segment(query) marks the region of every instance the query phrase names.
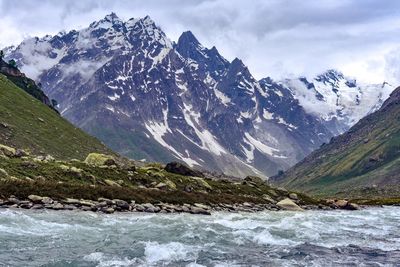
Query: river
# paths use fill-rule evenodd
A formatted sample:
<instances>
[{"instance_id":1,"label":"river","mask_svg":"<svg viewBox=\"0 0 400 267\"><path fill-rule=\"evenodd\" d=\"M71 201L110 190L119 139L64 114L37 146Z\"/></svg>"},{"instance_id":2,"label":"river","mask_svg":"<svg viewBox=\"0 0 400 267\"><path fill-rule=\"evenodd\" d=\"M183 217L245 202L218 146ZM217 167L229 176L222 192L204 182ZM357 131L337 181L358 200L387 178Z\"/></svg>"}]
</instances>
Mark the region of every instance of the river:
<instances>
[{"instance_id":1,"label":"river","mask_svg":"<svg viewBox=\"0 0 400 267\"><path fill-rule=\"evenodd\" d=\"M205 216L186 214L168 214L120 213L109 215L77 211L43 211L0 209L0 266L85 266L193 266L400 266L400 207L385 207L383 208L370 208L357 211L316 211L294 212L226 213L215 213L210 216Z\"/></svg>"}]
</instances>

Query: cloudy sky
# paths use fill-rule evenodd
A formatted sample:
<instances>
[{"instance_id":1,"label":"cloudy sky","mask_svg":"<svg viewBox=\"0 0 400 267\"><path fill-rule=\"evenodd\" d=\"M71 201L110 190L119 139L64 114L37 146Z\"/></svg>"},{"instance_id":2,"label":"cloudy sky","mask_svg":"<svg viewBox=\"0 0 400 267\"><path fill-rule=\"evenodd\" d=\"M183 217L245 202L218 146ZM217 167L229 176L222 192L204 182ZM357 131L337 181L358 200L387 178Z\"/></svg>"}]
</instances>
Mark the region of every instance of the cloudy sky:
<instances>
[{"instance_id":1,"label":"cloudy sky","mask_svg":"<svg viewBox=\"0 0 400 267\"><path fill-rule=\"evenodd\" d=\"M231 60L236 57L241 58L257 79L268 76L278 79L285 77L304 75L311 76L330 68L335 68L362 81L379 83L385 80L400 84L400 1L396 0L244 0L117 0L113 1L107 0L0 0L0 47L17 44L26 37L54 34L62 30L80 29L86 27L93 21L98 20L113 11L122 19L142 17L149 15L166 33L173 42L177 40L182 31L191 30L206 47L216 46L225 57Z\"/></svg>"}]
</instances>

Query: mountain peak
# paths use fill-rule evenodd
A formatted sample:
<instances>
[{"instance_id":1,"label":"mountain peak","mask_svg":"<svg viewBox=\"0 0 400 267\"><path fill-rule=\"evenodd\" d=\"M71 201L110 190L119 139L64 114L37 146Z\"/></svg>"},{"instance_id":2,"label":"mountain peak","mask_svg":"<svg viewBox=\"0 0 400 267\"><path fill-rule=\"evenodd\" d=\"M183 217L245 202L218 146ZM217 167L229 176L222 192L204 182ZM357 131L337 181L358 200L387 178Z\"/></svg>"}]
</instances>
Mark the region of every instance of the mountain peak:
<instances>
[{"instance_id":1,"label":"mountain peak","mask_svg":"<svg viewBox=\"0 0 400 267\"><path fill-rule=\"evenodd\" d=\"M139 21L141 21L144 26L148 26L152 25L155 26L155 22L153 21L149 15L144 16L146 17L140 19Z\"/></svg>"},{"instance_id":2,"label":"mountain peak","mask_svg":"<svg viewBox=\"0 0 400 267\"><path fill-rule=\"evenodd\" d=\"M89 27L95 29L99 28L103 28L105 29L110 28L116 25L119 26L123 24L123 21L116 15L117 14L113 12L109 14L108 14L102 19L98 21L91 23Z\"/></svg>"},{"instance_id":3,"label":"mountain peak","mask_svg":"<svg viewBox=\"0 0 400 267\"><path fill-rule=\"evenodd\" d=\"M193 34L191 31L186 31L182 33L178 40L178 46L179 44L194 45L200 45L199 41L197 39Z\"/></svg>"},{"instance_id":4,"label":"mountain peak","mask_svg":"<svg viewBox=\"0 0 400 267\"><path fill-rule=\"evenodd\" d=\"M105 20L112 22L118 20L120 20L118 16L117 17L116 13L112 12L113 13L108 14L104 17L104 21Z\"/></svg>"},{"instance_id":5,"label":"mountain peak","mask_svg":"<svg viewBox=\"0 0 400 267\"><path fill-rule=\"evenodd\" d=\"M325 81L332 80L337 81L341 79L344 79L344 77L343 73L337 70L333 69L330 69L317 76L316 80L321 81Z\"/></svg>"}]
</instances>

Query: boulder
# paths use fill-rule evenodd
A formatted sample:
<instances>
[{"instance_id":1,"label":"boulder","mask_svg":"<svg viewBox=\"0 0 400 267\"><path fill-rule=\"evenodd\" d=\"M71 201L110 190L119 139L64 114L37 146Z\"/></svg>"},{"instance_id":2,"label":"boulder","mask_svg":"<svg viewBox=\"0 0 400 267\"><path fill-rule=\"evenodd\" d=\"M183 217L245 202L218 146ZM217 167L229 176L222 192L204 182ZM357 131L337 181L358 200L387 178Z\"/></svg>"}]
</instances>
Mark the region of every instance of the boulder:
<instances>
[{"instance_id":1,"label":"boulder","mask_svg":"<svg viewBox=\"0 0 400 267\"><path fill-rule=\"evenodd\" d=\"M104 181L106 185L111 186L121 187L121 185L114 181L113 180L105 179Z\"/></svg>"},{"instance_id":2,"label":"boulder","mask_svg":"<svg viewBox=\"0 0 400 267\"><path fill-rule=\"evenodd\" d=\"M14 157L16 153L16 149L5 145L0 144L0 152L7 157Z\"/></svg>"},{"instance_id":3,"label":"boulder","mask_svg":"<svg viewBox=\"0 0 400 267\"><path fill-rule=\"evenodd\" d=\"M51 208L55 210L63 210L64 209L64 205L63 205L60 203L55 203L57 204L53 204Z\"/></svg>"},{"instance_id":4,"label":"boulder","mask_svg":"<svg viewBox=\"0 0 400 267\"><path fill-rule=\"evenodd\" d=\"M205 210L209 210L211 208L208 206L200 203L196 203L195 202L194 207L200 208Z\"/></svg>"},{"instance_id":5,"label":"boulder","mask_svg":"<svg viewBox=\"0 0 400 267\"><path fill-rule=\"evenodd\" d=\"M29 194L28 199L34 203L42 203L43 197L36 195L30 195Z\"/></svg>"},{"instance_id":6,"label":"boulder","mask_svg":"<svg viewBox=\"0 0 400 267\"><path fill-rule=\"evenodd\" d=\"M115 159L112 156L103 154L95 153L90 153L86 158L84 162L89 165L96 166L108 166L115 165L116 163Z\"/></svg>"},{"instance_id":7,"label":"boulder","mask_svg":"<svg viewBox=\"0 0 400 267\"><path fill-rule=\"evenodd\" d=\"M195 214L210 215L211 215L210 211L200 208L196 207L191 207L190 209L190 213Z\"/></svg>"},{"instance_id":8,"label":"boulder","mask_svg":"<svg viewBox=\"0 0 400 267\"><path fill-rule=\"evenodd\" d=\"M79 205L84 206L91 207L95 207L96 205L95 203L85 200L80 200L79 203Z\"/></svg>"},{"instance_id":9,"label":"boulder","mask_svg":"<svg viewBox=\"0 0 400 267\"><path fill-rule=\"evenodd\" d=\"M129 203L123 200L115 199L116 200L112 200L114 201L116 206L123 210L129 210L130 208L130 207Z\"/></svg>"},{"instance_id":10,"label":"boulder","mask_svg":"<svg viewBox=\"0 0 400 267\"><path fill-rule=\"evenodd\" d=\"M339 208L341 208L341 209L347 206L348 205L348 201L344 200L336 200L334 204L336 206Z\"/></svg>"},{"instance_id":11,"label":"boulder","mask_svg":"<svg viewBox=\"0 0 400 267\"><path fill-rule=\"evenodd\" d=\"M263 199L273 204L277 203L276 202L273 198L272 200L272 197L267 194L264 194L262 197Z\"/></svg>"},{"instance_id":12,"label":"boulder","mask_svg":"<svg viewBox=\"0 0 400 267\"><path fill-rule=\"evenodd\" d=\"M176 184L171 181L167 179L162 182L159 183L154 187L160 189L175 190L177 189Z\"/></svg>"},{"instance_id":13,"label":"boulder","mask_svg":"<svg viewBox=\"0 0 400 267\"><path fill-rule=\"evenodd\" d=\"M191 169L191 168L181 163L177 162L170 162L165 166L165 170L168 172L182 175L187 176L193 176L200 177L204 177L204 174L199 171Z\"/></svg>"},{"instance_id":14,"label":"boulder","mask_svg":"<svg viewBox=\"0 0 400 267\"><path fill-rule=\"evenodd\" d=\"M0 178L7 178L9 176L7 171L3 170L5 169L0 168Z\"/></svg>"},{"instance_id":15,"label":"boulder","mask_svg":"<svg viewBox=\"0 0 400 267\"><path fill-rule=\"evenodd\" d=\"M348 203L344 208L344 209L349 210L359 210L360 208L357 204L353 203Z\"/></svg>"},{"instance_id":16,"label":"boulder","mask_svg":"<svg viewBox=\"0 0 400 267\"><path fill-rule=\"evenodd\" d=\"M52 204L54 201L49 197L43 197L41 201L43 204Z\"/></svg>"},{"instance_id":17,"label":"boulder","mask_svg":"<svg viewBox=\"0 0 400 267\"><path fill-rule=\"evenodd\" d=\"M290 193L289 196L290 199L295 200L299 200L298 195L294 193Z\"/></svg>"},{"instance_id":18,"label":"boulder","mask_svg":"<svg viewBox=\"0 0 400 267\"><path fill-rule=\"evenodd\" d=\"M80 205L80 201L77 199L69 198L65 198L67 199L63 200L63 204L64 203L68 205Z\"/></svg>"},{"instance_id":19,"label":"boulder","mask_svg":"<svg viewBox=\"0 0 400 267\"><path fill-rule=\"evenodd\" d=\"M255 176L247 176L244 180L248 182L251 182L257 184L263 184L264 182L264 180L259 177Z\"/></svg>"},{"instance_id":20,"label":"boulder","mask_svg":"<svg viewBox=\"0 0 400 267\"><path fill-rule=\"evenodd\" d=\"M295 211L302 211L304 210L300 207L290 199L288 198L286 198L280 201L276 204L277 206L284 210Z\"/></svg>"},{"instance_id":21,"label":"boulder","mask_svg":"<svg viewBox=\"0 0 400 267\"><path fill-rule=\"evenodd\" d=\"M158 207L156 207L150 203L146 203L142 205L144 208L146 212L154 212L152 213L160 211L160 208Z\"/></svg>"},{"instance_id":22,"label":"boulder","mask_svg":"<svg viewBox=\"0 0 400 267\"><path fill-rule=\"evenodd\" d=\"M101 210L103 211L102 212L106 213L107 214L111 214L115 212L116 211L112 208L105 208Z\"/></svg>"},{"instance_id":23,"label":"boulder","mask_svg":"<svg viewBox=\"0 0 400 267\"><path fill-rule=\"evenodd\" d=\"M27 152L21 149L17 149L15 153L15 157L22 158L20 157L25 157L29 155Z\"/></svg>"}]
</instances>

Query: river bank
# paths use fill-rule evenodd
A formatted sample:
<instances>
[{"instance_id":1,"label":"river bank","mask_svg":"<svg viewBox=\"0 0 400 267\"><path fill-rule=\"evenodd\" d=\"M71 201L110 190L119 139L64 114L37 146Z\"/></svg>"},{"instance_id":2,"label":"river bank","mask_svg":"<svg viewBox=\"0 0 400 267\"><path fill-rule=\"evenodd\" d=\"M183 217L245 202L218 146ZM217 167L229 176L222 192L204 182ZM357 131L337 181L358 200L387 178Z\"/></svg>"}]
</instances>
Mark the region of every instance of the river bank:
<instances>
[{"instance_id":1,"label":"river bank","mask_svg":"<svg viewBox=\"0 0 400 267\"><path fill-rule=\"evenodd\" d=\"M21 209L40 210L44 209L51 210L74 210L98 212L110 214L116 212L136 212L159 213L185 213L209 215L213 212L230 212L234 213L241 212L247 212L251 213L265 211L270 211L289 210L293 211L314 210L332 210L336 209L353 210L361 209L358 205L344 200L327 200L325 205L321 204L317 205L297 205L298 199L297 194L291 193L288 197L278 202L265 204L244 202L244 203L227 204L223 203L215 204L206 204L198 203L190 204L186 203L182 204L158 203L137 203L133 200L129 202L121 199L112 199L100 198L96 201L90 200L69 198L61 200L54 200L49 197L44 197L36 195L29 195L27 199L19 199L15 196L11 196L5 200L0 199L0 208L10 208Z\"/></svg>"}]
</instances>

